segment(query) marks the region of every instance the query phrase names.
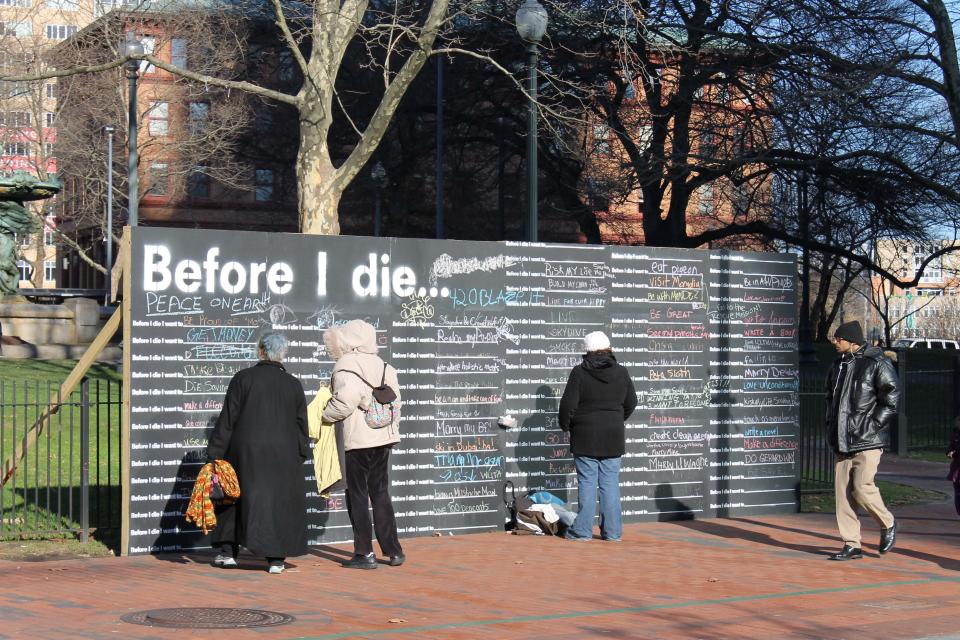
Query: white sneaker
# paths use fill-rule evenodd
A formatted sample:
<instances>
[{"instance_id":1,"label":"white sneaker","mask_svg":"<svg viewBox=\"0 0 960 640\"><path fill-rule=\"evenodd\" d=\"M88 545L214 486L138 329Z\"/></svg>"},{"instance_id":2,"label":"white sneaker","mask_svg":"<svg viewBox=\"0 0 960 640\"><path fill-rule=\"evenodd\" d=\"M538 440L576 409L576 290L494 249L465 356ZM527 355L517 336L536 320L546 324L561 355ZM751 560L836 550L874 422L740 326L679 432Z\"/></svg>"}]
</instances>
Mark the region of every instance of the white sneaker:
<instances>
[{"instance_id":1,"label":"white sneaker","mask_svg":"<svg viewBox=\"0 0 960 640\"><path fill-rule=\"evenodd\" d=\"M283 573L285 569L285 565L270 565L268 569L268 573L273 574L279 574Z\"/></svg>"},{"instance_id":2,"label":"white sneaker","mask_svg":"<svg viewBox=\"0 0 960 640\"><path fill-rule=\"evenodd\" d=\"M218 554L215 558L213 562L214 566L222 568L237 568L238 566L236 559L231 556L222 554Z\"/></svg>"}]
</instances>

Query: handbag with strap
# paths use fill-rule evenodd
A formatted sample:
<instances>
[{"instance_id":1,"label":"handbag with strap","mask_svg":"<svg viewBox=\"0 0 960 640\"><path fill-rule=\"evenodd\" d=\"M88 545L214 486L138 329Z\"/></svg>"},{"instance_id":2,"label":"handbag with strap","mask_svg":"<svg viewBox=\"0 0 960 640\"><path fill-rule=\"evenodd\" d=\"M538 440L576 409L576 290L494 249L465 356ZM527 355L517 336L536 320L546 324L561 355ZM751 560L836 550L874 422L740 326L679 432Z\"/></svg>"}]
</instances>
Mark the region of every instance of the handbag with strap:
<instances>
[{"instance_id":1,"label":"handbag with strap","mask_svg":"<svg viewBox=\"0 0 960 640\"><path fill-rule=\"evenodd\" d=\"M398 419L400 406L396 391L384 382L387 365L385 362L380 385L375 386L369 382L361 375L355 371L344 369L339 371L353 374L366 384L372 390L372 401L369 407L363 411L367 426L373 429L379 429L387 427L395 423Z\"/></svg>"}]
</instances>

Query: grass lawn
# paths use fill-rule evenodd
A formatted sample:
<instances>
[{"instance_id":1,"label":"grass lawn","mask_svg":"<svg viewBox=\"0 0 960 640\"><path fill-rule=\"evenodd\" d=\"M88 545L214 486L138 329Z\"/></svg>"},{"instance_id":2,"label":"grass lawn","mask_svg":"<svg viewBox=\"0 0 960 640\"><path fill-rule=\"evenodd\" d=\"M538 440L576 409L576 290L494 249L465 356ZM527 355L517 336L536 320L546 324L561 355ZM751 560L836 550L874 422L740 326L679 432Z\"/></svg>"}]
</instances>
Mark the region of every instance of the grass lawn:
<instances>
[{"instance_id":1,"label":"grass lawn","mask_svg":"<svg viewBox=\"0 0 960 640\"><path fill-rule=\"evenodd\" d=\"M876 484L880 490L885 504L889 507L895 507L939 501L945 498L946 494L936 491L927 490L881 480L877 480ZM835 506L833 484L803 482L800 489L804 492L801 496L801 512L811 513L820 512L835 512ZM818 491L818 493L807 493L813 491Z\"/></svg>"},{"instance_id":2,"label":"grass lawn","mask_svg":"<svg viewBox=\"0 0 960 640\"><path fill-rule=\"evenodd\" d=\"M87 557L106 557L113 556L114 552L106 545L92 539L86 545L76 539L70 538L60 539L0 541L0 561L35 561L78 558Z\"/></svg>"},{"instance_id":3,"label":"grass lawn","mask_svg":"<svg viewBox=\"0 0 960 640\"><path fill-rule=\"evenodd\" d=\"M912 449L908 452L907 457L914 459L936 462L943 463L950 463L950 458L945 455L946 446L942 447L930 447L926 448Z\"/></svg>"},{"instance_id":4,"label":"grass lawn","mask_svg":"<svg viewBox=\"0 0 960 640\"><path fill-rule=\"evenodd\" d=\"M77 389L45 424L37 442L28 449L16 472L0 492L0 539L18 538L79 526L81 465L81 399L79 384ZM90 526L106 527L119 522L120 496L119 452L120 442L120 403L121 375L113 366L95 365L88 371L90 401L89 424L88 475L90 487ZM0 459L7 460L50 401L57 400L59 386L73 369L75 361L0 360Z\"/></svg>"}]
</instances>

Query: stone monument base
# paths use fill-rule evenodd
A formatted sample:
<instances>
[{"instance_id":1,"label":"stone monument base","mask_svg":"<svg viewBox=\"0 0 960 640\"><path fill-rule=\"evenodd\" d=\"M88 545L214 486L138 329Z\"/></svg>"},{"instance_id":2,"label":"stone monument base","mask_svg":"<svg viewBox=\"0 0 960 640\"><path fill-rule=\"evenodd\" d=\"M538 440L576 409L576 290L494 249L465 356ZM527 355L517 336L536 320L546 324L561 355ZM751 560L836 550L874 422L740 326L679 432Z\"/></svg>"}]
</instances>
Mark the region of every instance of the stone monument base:
<instances>
[{"instance_id":1,"label":"stone monument base","mask_svg":"<svg viewBox=\"0 0 960 640\"><path fill-rule=\"evenodd\" d=\"M25 301L10 301L21 296L4 296L0 301L0 333L4 338L3 344L14 344L7 341L15 337L24 342L39 345L57 344L68 345L86 345L93 341L103 324L100 315L100 306L98 302L88 298L74 298L57 305L38 304Z\"/></svg>"}]
</instances>

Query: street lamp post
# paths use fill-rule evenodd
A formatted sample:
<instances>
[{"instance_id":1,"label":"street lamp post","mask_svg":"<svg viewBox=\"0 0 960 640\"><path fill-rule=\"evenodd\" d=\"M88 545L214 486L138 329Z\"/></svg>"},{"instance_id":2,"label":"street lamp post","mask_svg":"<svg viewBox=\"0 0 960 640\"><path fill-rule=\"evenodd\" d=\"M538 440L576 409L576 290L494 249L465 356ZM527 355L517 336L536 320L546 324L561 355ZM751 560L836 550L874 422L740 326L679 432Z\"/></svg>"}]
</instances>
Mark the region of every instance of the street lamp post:
<instances>
[{"instance_id":1,"label":"street lamp post","mask_svg":"<svg viewBox=\"0 0 960 640\"><path fill-rule=\"evenodd\" d=\"M386 185L387 179L387 175L384 165L378 160L373 166L371 170L371 178L374 183L376 192L375 201L374 228L374 237L381 237L381 212L382 192Z\"/></svg>"},{"instance_id":2,"label":"street lamp post","mask_svg":"<svg viewBox=\"0 0 960 640\"><path fill-rule=\"evenodd\" d=\"M106 264L107 272L106 281L107 297L109 301L109 288L110 276L113 260L112 252L113 198L112 192L113 176L113 141L114 127L110 126L106 126L102 129L108 136L107 159L107 217L105 238L106 248Z\"/></svg>"},{"instance_id":3,"label":"street lamp post","mask_svg":"<svg viewBox=\"0 0 960 640\"><path fill-rule=\"evenodd\" d=\"M128 93L128 224L133 227L138 226L138 207L139 193L138 185L137 112L137 83L140 61L136 59L129 59L125 64L129 84ZM132 31L127 31L124 46L124 55L129 56L143 56L144 48L141 42L137 39Z\"/></svg>"},{"instance_id":4,"label":"street lamp post","mask_svg":"<svg viewBox=\"0 0 960 640\"><path fill-rule=\"evenodd\" d=\"M437 65L436 126L436 204L436 215L435 222L437 239L443 239L445 235L445 223L444 164L444 77L443 56L437 56L436 61Z\"/></svg>"},{"instance_id":5,"label":"street lamp post","mask_svg":"<svg viewBox=\"0 0 960 640\"><path fill-rule=\"evenodd\" d=\"M547 21L547 12L537 0L525 0L516 13L516 26L521 39L527 43L528 59L528 134L527 138L528 178L527 194L528 198L527 225L527 236L529 241L536 242L538 238L538 218L537 207L538 203L537 182L538 172L537 159L537 88L538 46L546 31Z\"/></svg>"},{"instance_id":6,"label":"street lamp post","mask_svg":"<svg viewBox=\"0 0 960 640\"><path fill-rule=\"evenodd\" d=\"M497 203L498 209L498 240L506 240L506 221L505 192L504 181L506 165L504 142L504 121L501 115L496 122L496 135L498 142L498 154Z\"/></svg>"},{"instance_id":7,"label":"street lamp post","mask_svg":"<svg viewBox=\"0 0 960 640\"><path fill-rule=\"evenodd\" d=\"M801 278L803 286L799 323L799 362L803 365L811 365L817 362L813 341L810 313L810 263L808 246L809 236L809 224L808 179L806 173L801 172L798 178L798 202L800 230L803 240L801 259Z\"/></svg>"}]
</instances>

